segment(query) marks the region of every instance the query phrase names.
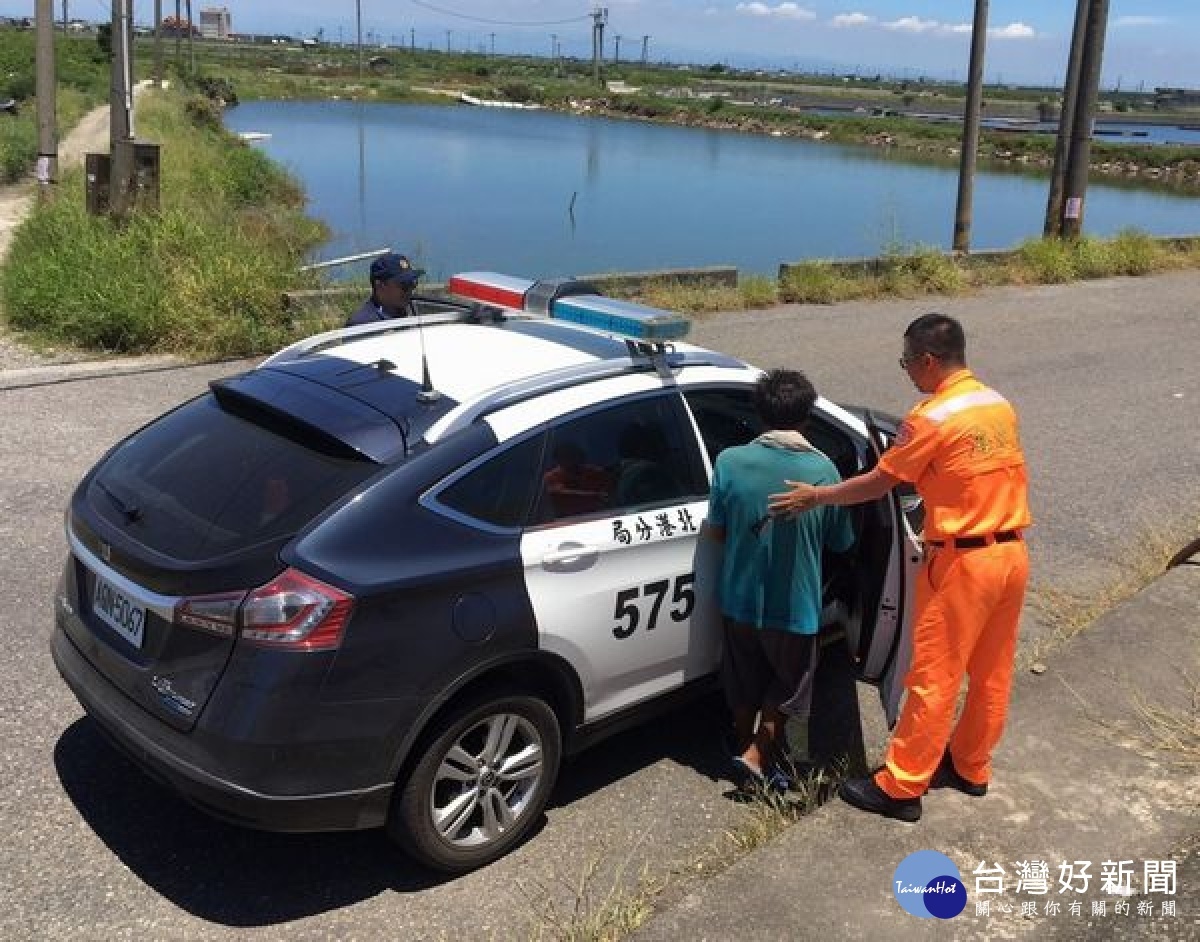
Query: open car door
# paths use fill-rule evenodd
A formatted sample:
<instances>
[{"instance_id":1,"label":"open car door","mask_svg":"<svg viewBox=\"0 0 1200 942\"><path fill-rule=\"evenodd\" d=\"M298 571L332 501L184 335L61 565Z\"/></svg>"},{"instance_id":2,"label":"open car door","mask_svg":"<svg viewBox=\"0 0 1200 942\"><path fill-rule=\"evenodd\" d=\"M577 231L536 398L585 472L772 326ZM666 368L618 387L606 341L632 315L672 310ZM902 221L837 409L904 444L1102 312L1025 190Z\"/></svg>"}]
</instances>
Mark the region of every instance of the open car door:
<instances>
[{"instance_id":1,"label":"open car door","mask_svg":"<svg viewBox=\"0 0 1200 942\"><path fill-rule=\"evenodd\" d=\"M910 488L896 488L872 505L863 507L864 513L873 517L871 530L878 541L872 566L861 574L873 584L862 595L868 602L857 631L847 635L861 678L879 687L882 704L890 727L897 721L912 651L912 609L915 579L921 565L923 550L917 535L923 511L919 499ZM884 436L871 413L866 411L862 418L867 428L869 450L862 472L870 471L876 465L886 446Z\"/></svg>"}]
</instances>

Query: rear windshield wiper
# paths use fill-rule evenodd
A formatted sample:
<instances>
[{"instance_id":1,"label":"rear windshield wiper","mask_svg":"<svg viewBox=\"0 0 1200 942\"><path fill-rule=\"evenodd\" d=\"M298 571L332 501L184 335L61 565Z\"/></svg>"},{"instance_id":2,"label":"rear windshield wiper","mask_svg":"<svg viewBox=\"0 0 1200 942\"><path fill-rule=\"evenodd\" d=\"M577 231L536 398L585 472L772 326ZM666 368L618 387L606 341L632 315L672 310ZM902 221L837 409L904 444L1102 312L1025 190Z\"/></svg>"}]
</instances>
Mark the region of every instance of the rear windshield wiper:
<instances>
[{"instance_id":1,"label":"rear windshield wiper","mask_svg":"<svg viewBox=\"0 0 1200 942\"><path fill-rule=\"evenodd\" d=\"M141 508L125 501L121 498L100 480L96 479L94 483L113 503L128 523L136 523L142 518L143 512Z\"/></svg>"}]
</instances>

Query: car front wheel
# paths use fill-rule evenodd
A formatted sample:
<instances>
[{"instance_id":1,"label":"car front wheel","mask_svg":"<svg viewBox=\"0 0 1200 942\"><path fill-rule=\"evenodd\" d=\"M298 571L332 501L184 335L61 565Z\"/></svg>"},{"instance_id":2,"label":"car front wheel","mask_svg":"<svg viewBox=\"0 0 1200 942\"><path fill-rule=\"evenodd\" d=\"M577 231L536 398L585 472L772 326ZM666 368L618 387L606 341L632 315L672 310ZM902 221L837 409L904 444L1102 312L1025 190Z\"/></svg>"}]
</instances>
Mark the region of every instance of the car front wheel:
<instances>
[{"instance_id":1,"label":"car front wheel","mask_svg":"<svg viewBox=\"0 0 1200 942\"><path fill-rule=\"evenodd\" d=\"M412 770L398 792L388 826L389 832L413 858L428 866L447 872L464 872L497 860L523 839L538 822L556 779L561 757L561 731L555 713L544 701L526 695L492 695L466 704L439 720Z\"/></svg>"}]
</instances>

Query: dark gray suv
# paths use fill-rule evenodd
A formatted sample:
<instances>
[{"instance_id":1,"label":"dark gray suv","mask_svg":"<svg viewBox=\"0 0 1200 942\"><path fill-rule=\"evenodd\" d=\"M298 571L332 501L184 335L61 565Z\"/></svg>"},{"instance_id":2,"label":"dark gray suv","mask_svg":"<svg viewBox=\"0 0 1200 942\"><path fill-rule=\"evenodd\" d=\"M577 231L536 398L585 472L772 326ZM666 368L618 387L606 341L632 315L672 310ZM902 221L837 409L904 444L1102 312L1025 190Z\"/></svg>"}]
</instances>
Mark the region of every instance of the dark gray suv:
<instances>
[{"instance_id":1,"label":"dark gray suv","mask_svg":"<svg viewBox=\"0 0 1200 942\"><path fill-rule=\"evenodd\" d=\"M319 335L291 347L148 424L107 452L74 492L67 519L68 557L55 602L54 662L86 710L140 766L201 808L230 821L273 830L316 831L384 826L414 857L435 868L459 872L492 861L522 839L539 820L564 756L686 694L713 686L721 638L706 541L699 541L713 459L759 432L751 391L759 371L729 357L676 341L686 324L671 314L595 296L583 285L475 273L451 279L456 298L418 301L419 316ZM919 552L897 498L889 497L857 514L854 559L829 585L828 611L837 615L864 679L879 684L894 708L909 574ZM820 400L809 436L848 476L870 467L883 443L868 417Z\"/></svg>"}]
</instances>

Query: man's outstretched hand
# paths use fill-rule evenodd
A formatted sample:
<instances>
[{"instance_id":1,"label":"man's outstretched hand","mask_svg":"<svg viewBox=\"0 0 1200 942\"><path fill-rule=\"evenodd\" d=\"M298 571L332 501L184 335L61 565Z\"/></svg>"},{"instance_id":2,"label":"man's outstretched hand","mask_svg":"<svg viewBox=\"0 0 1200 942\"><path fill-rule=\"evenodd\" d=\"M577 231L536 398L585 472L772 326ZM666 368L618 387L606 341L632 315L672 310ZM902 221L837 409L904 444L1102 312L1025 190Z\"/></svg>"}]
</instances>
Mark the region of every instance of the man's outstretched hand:
<instances>
[{"instance_id":1,"label":"man's outstretched hand","mask_svg":"<svg viewBox=\"0 0 1200 942\"><path fill-rule=\"evenodd\" d=\"M783 515L791 515L809 510L817 505L817 487L806 483L786 480L785 484L789 489L783 492L773 494L768 497L768 509L772 514Z\"/></svg>"}]
</instances>

